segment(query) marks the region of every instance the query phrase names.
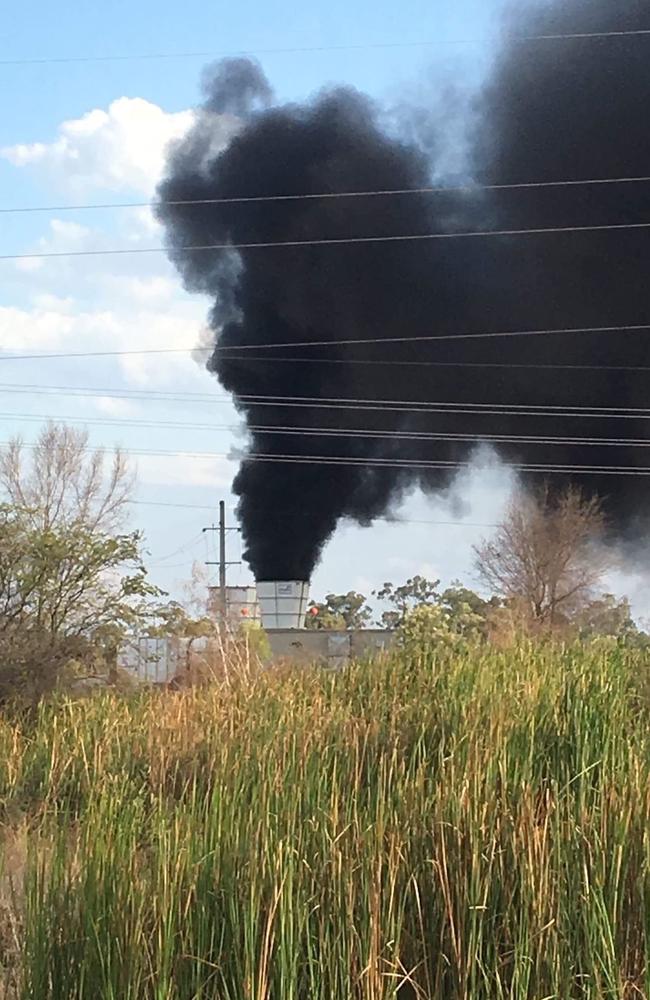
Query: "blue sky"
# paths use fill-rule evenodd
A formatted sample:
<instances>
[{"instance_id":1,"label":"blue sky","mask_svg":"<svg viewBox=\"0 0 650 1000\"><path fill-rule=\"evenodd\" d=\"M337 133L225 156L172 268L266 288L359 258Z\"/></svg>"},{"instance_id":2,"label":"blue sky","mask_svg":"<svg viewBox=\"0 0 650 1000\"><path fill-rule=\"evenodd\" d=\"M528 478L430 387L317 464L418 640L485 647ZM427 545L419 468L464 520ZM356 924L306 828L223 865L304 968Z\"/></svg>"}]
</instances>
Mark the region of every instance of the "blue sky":
<instances>
[{"instance_id":1,"label":"blue sky","mask_svg":"<svg viewBox=\"0 0 650 1000\"><path fill-rule=\"evenodd\" d=\"M380 97L426 73L436 63L464 61L470 73L494 24L495 0L409 0L397 5L358 0L353 4L339 0L303 6L286 0L259 3L213 4L198 0L178 5L118 0L109 6L63 2L53 6L40 0L27 5L14 5L9 29L0 36L1 60L191 52L225 53L256 50L280 99L299 98L329 83L347 82ZM190 106L196 99L198 74L207 60L200 56L162 60L133 60L97 63L57 63L0 67L6 103L0 125L0 143L40 140L52 133L61 119L78 117L91 107L102 107L121 94L141 96L173 112ZM367 46L356 50L262 54L267 50L316 47ZM370 48L396 44L414 47ZM457 44L465 40L476 40L476 44Z\"/></svg>"},{"instance_id":2,"label":"blue sky","mask_svg":"<svg viewBox=\"0 0 650 1000\"><path fill-rule=\"evenodd\" d=\"M331 83L349 83L387 104L404 98L427 101L441 78L475 86L488 61L496 19L496 0L407 0L399 5L358 0L299 5L285 0L220 4L191 0L180 4L115 1L110 5L36 2L14 6L0 37L0 207L149 200L159 177L167 141L188 127L206 57L10 64L6 61L203 52L215 54L256 51L279 100L298 100ZM139 484L131 522L145 531L153 578L176 594L194 559L214 558L214 536L202 534L222 496L233 509L229 486L237 465L209 453L227 454L238 441L236 415L223 392L189 355L200 334L208 302L182 292L175 273L163 256L61 259L38 262L0 261L0 442L18 432L32 441L44 416L87 422L91 443L145 452L194 450L208 455L138 455ZM388 579L399 581L414 573L471 580L471 548L499 513L508 486L503 472L488 466L462 482L454 493L463 500L462 514L447 498L411 497L396 515L418 524L375 524L370 530L344 525L329 545L313 580L314 595L353 587L368 592ZM161 245L161 235L147 210L3 214L0 253ZM180 349L176 355L2 362L2 353L153 348L162 346ZM249 579L246 566L230 572L233 584ZM159 392L183 394L183 400L160 400ZM238 538L232 534L230 558L238 558ZM265 50L302 48L321 51L272 53ZM207 430L171 425L208 424Z\"/></svg>"}]
</instances>

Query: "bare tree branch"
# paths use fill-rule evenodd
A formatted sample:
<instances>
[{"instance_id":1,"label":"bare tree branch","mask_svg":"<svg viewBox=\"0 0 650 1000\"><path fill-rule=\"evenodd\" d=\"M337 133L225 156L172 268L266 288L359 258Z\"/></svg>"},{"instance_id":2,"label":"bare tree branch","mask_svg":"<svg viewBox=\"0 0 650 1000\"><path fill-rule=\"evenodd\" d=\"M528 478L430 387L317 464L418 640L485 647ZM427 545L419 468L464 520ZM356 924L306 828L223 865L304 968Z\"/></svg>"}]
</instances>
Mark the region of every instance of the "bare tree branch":
<instances>
[{"instance_id":1,"label":"bare tree branch","mask_svg":"<svg viewBox=\"0 0 650 1000\"><path fill-rule=\"evenodd\" d=\"M30 455L20 437L14 438L0 454L0 489L7 501L31 518L33 524L48 530L77 523L93 530L111 533L119 529L124 523L127 504L136 481L124 454L119 448L115 449L110 466L106 469L106 455L103 449L91 452L88 447L88 432L49 422L43 429Z\"/></svg>"}]
</instances>

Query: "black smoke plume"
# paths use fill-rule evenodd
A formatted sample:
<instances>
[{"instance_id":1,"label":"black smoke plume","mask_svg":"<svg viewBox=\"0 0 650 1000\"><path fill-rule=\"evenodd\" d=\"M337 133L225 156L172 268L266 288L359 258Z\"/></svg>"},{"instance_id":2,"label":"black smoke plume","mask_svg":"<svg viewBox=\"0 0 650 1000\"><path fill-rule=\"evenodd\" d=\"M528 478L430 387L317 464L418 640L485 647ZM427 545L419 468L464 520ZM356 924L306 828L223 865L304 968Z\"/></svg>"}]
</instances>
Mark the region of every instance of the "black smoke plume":
<instances>
[{"instance_id":1,"label":"black smoke plume","mask_svg":"<svg viewBox=\"0 0 650 1000\"><path fill-rule=\"evenodd\" d=\"M238 60L220 64L209 80L207 101L189 137L173 151L159 197L171 255L189 289L208 293L214 301L210 317L217 347L208 365L232 395L250 430L250 452L235 480L249 563L258 579L307 579L340 517L368 524L413 485L439 490L450 482L454 469L381 468L374 461L465 462L476 442L494 435L543 437L544 442L503 442L498 449L507 462L573 467L575 471L550 477L554 486L572 480L604 497L615 533L623 535L643 513L650 482L641 476L621 476L613 467L646 468L648 452L636 445L587 444L584 439L650 439L645 418L425 412L417 405L440 403L560 407L615 407L618 412L647 406L650 372L628 370L649 364L650 331L559 334L491 339L459 339L466 333L650 324L649 257L650 230L644 228L532 235L174 252L173 247L421 235L429 233L650 223L650 182L496 191L186 205L168 202L422 188L436 176L436 151L426 153L383 128L378 110L367 98L350 89L332 89L303 104L274 106L268 84L255 63ZM644 176L650 173L650 47L646 36L529 40L531 36L650 30L650 0L555 0L522 8L508 19L506 39L470 116L470 175L478 185ZM408 401L412 408L387 405L333 409L331 399ZM462 436L448 440L380 437L395 431ZM217 115L238 119L227 147L216 148L223 122ZM323 341L323 346L236 350L249 345L294 344ZM453 335L447 340L394 343L390 338ZM301 458L347 458L352 464L314 464ZM586 476L577 466L602 466L603 473ZM257 460L281 454L294 462ZM379 343L340 345L373 338ZM299 397L312 405L288 405Z\"/></svg>"}]
</instances>

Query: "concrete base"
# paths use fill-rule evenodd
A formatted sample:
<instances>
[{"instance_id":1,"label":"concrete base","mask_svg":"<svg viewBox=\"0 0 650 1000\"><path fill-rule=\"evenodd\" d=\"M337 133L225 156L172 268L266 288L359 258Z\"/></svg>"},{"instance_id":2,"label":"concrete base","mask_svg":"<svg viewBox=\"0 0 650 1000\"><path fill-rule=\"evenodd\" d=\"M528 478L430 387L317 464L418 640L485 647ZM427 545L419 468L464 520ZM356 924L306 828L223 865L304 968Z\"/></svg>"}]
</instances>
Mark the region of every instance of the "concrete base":
<instances>
[{"instance_id":1,"label":"concrete base","mask_svg":"<svg viewBox=\"0 0 650 1000\"><path fill-rule=\"evenodd\" d=\"M389 649L394 639L394 632L378 629L351 630L347 631L298 629L266 629L272 660L290 660L304 665L319 664L335 669L345 666L349 661L380 653Z\"/></svg>"}]
</instances>

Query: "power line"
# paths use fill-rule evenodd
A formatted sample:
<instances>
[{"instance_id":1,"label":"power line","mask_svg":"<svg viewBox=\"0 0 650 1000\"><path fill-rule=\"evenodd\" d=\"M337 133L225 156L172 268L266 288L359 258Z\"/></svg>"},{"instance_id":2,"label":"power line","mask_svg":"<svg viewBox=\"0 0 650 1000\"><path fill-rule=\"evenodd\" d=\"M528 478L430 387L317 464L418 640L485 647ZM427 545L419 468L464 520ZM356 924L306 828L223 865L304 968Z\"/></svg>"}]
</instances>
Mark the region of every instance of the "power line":
<instances>
[{"instance_id":1,"label":"power line","mask_svg":"<svg viewBox=\"0 0 650 1000\"><path fill-rule=\"evenodd\" d=\"M149 562L149 565L153 567L159 567L162 569L168 569L173 567L160 565L188 550L195 550L198 542L202 542L203 538L203 533L199 532L183 543L174 550L166 555L157 558Z\"/></svg>"},{"instance_id":2,"label":"power line","mask_svg":"<svg viewBox=\"0 0 650 1000\"><path fill-rule=\"evenodd\" d=\"M360 358L318 358L275 356L233 355L229 353L228 357L233 360L244 360L248 363L255 362L275 365L285 363L382 367L488 369L593 371L612 372L645 373L650 372L650 365L612 365L544 363L494 362L414 361L366 359ZM9 360L22 358L9 355ZM191 351L209 349L197 348ZM55 355L58 357L67 355Z\"/></svg>"},{"instance_id":3,"label":"power line","mask_svg":"<svg viewBox=\"0 0 650 1000\"><path fill-rule=\"evenodd\" d=\"M382 42L368 42L344 44L263 48L244 50L209 50L122 54L34 57L22 57L0 60L0 66L14 66L114 62L217 58L299 54L314 54L322 52L340 52L403 49L428 48L443 46L469 46L485 44L485 38L472 38ZM616 31L559 33L507 36L505 40L510 43L528 44L534 42L644 37L650 34L650 29L633 29Z\"/></svg>"},{"instance_id":4,"label":"power line","mask_svg":"<svg viewBox=\"0 0 650 1000\"><path fill-rule=\"evenodd\" d=\"M228 357L233 360L244 360L248 363L255 362L275 365L285 363L381 367L486 369L509 370L561 370L572 371L646 373L650 372L650 365L612 365L544 363L495 362L415 361L352 358L318 358L275 356L235 355L229 354ZM10 360L15 356L8 356Z\"/></svg>"},{"instance_id":5,"label":"power line","mask_svg":"<svg viewBox=\"0 0 650 1000\"><path fill-rule=\"evenodd\" d=\"M506 415L569 416L604 418L617 417L623 418L650 417L650 408L577 406L573 405L480 403L468 402L432 402L412 400L392 400L368 398L279 396L263 395L258 396L240 395L238 400L253 406L260 405L290 407L306 407L312 409L347 409L361 412L365 410L387 412L472 414L497 413Z\"/></svg>"},{"instance_id":6,"label":"power line","mask_svg":"<svg viewBox=\"0 0 650 1000\"><path fill-rule=\"evenodd\" d=\"M466 522L439 520L415 519L385 516L374 517L372 521L381 521L389 524L400 525L404 524L426 526L472 527L483 528L493 528L499 526L495 523ZM152 506L166 508L196 510L212 512L216 511L216 505L203 505L157 501L152 501L136 499L126 501L129 505L143 506Z\"/></svg>"},{"instance_id":7,"label":"power line","mask_svg":"<svg viewBox=\"0 0 650 1000\"><path fill-rule=\"evenodd\" d=\"M233 403L231 397L209 393L195 393L191 392L179 393L171 391L151 389L104 388L68 386L43 386L36 384L19 384L8 383L0 385L0 393L26 395L64 396L86 398L98 398L121 399L129 401L171 402L186 403L209 404Z\"/></svg>"},{"instance_id":8,"label":"power line","mask_svg":"<svg viewBox=\"0 0 650 1000\"><path fill-rule=\"evenodd\" d=\"M130 429L147 428L193 431L236 431L245 430L258 435L310 437L327 437L356 439L404 440L415 442L464 442L537 444L547 446L574 444L601 447L650 447L650 439L638 438L615 438L568 436L544 436L507 434L442 432L389 429L322 427L300 427L280 425L254 425L212 424L166 421L146 421L105 418L89 418L65 415L10 413L0 413L0 419L15 419L23 421L39 421L57 419L76 423L106 426L124 426Z\"/></svg>"},{"instance_id":9,"label":"power line","mask_svg":"<svg viewBox=\"0 0 650 1000\"><path fill-rule=\"evenodd\" d=\"M189 559L185 559L184 561L170 564L158 565L158 564L149 562L149 567L151 567L152 575L156 575L166 571L183 568L187 568ZM191 561L194 562L195 558Z\"/></svg>"},{"instance_id":10,"label":"power line","mask_svg":"<svg viewBox=\"0 0 650 1000\"><path fill-rule=\"evenodd\" d=\"M113 399L138 402L195 404L200 405L211 405L232 404L233 400L230 396L208 393L186 392L181 393L172 391L151 389L103 388L95 387L28 384L0 383L0 394L38 396L66 396L72 398L84 398ZM285 399L294 401L301 397L265 397L255 396L255 401L264 401L270 398L273 402ZM69 419L66 417L53 414L42 419ZM382 400L365 399L364 403L370 404L378 402L384 404ZM320 397L310 397L313 402L321 402ZM224 429L231 427L236 425L224 425ZM436 406L445 404L429 403ZM500 404L483 404L490 406ZM89 418L93 420L105 418ZM528 404L521 404L528 408ZM461 404L470 406L474 404Z\"/></svg>"},{"instance_id":11,"label":"power line","mask_svg":"<svg viewBox=\"0 0 650 1000\"><path fill-rule=\"evenodd\" d=\"M203 244L165 247L130 247L89 250L45 251L16 254L0 254L0 260L14 260L76 258L107 256L166 254L179 254L200 252L328 246L383 244L428 241L444 241L471 238L511 237L530 235L551 235L616 231L645 230L650 229L650 222L633 223L492 230L472 230L438 233L404 234L381 236L340 237L298 240Z\"/></svg>"},{"instance_id":12,"label":"power line","mask_svg":"<svg viewBox=\"0 0 650 1000\"><path fill-rule=\"evenodd\" d=\"M624 365L543 364L542 363L482 362L413 361L339 358L335 359L325 358L280 357L274 356L261 357L247 355L237 356L228 354L232 360L242 360L272 364L286 363L367 366L427 368L458 368L547 370L639 372L643 373L650 372L650 366Z\"/></svg>"},{"instance_id":13,"label":"power line","mask_svg":"<svg viewBox=\"0 0 650 1000\"><path fill-rule=\"evenodd\" d=\"M148 506L166 508L182 509L206 511L210 511L214 512L216 506L212 505L204 505L180 503L160 501L136 500L127 500L125 502L131 505L142 506Z\"/></svg>"},{"instance_id":14,"label":"power line","mask_svg":"<svg viewBox=\"0 0 650 1000\"><path fill-rule=\"evenodd\" d=\"M470 469L475 467L469 462L435 461L418 461L383 459L351 459L344 457L307 456L303 457L253 454L241 457L244 461L290 464L349 466L395 469L404 469L416 471L434 470L439 471L452 471L460 469ZM505 468L522 473L586 475L650 476L650 467L626 466L605 466L529 464L509 463L504 463Z\"/></svg>"},{"instance_id":15,"label":"power line","mask_svg":"<svg viewBox=\"0 0 650 1000\"><path fill-rule=\"evenodd\" d=\"M650 182L650 176L625 176L610 178L597 178L509 183L423 186L424 187L369 190L223 197L188 199L163 199L156 201L42 205L34 206L0 206L0 214L11 214L132 209L170 207L183 207L304 201L361 198L382 198L387 197L432 194L468 194L486 192L564 188L643 183Z\"/></svg>"},{"instance_id":16,"label":"power line","mask_svg":"<svg viewBox=\"0 0 650 1000\"><path fill-rule=\"evenodd\" d=\"M279 408L300 408L333 410L372 411L418 414L485 415L594 419L650 419L650 408L635 408L559 406L554 405L465 403L401 401L373 399L357 399L309 397L259 396L241 396L240 400L253 406ZM194 394L184 394L152 395L157 391L149 390L147 396L127 395L128 390L113 392L114 398L145 401L225 405L233 402L229 397ZM105 397L107 391L80 391L59 389L56 394L77 397ZM20 388L17 393L35 395L40 390ZM1 389L9 393L15 390ZM53 395L48 390L45 395Z\"/></svg>"},{"instance_id":17,"label":"power line","mask_svg":"<svg viewBox=\"0 0 650 1000\"><path fill-rule=\"evenodd\" d=\"M481 415L528 417L595 419L650 419L650 411L626 412L617 412L606 410L598 412L577 412L567 409L507 409L497 404L493 407L478 410L474 404L451 406L447 404L437 405L431 404L400 406L388 406L384 404L363 405L350 403L334 403L277 401L253 400L248 402L256 406L337 410L345 410L418 414Z\"/></svg>"},{"instance_id":18,"label":"power line","mask_svg":"<svg viewBox=\"0 0 650 1000\"><path fill-rule=\"evenodd\" d=\"M243 360L231 352L255 350L270 350L294 348L330 347L368 345L382 345L400 343L411 343L415 344L442 341L481 340L500 338L516 338L573 334L646 332L650 330L650 324L628 324L620 325L528 329L524 330L425 335L393 337L357 338L331 340L290 341L274 343L257 342L237 345L227 345L198 346L190 348L170 348L61 352L22 354L0 354L0 361L55 359L134 356L199 353L223 354L236 360Z\"/></svg>"},{"instance_id":19,"label":"power line","mask_svg":"<svg viewBox=\"0 0 650 1000\"><path fill-rule=\"evenodd\" d=\"M134 449L124 450L124 454L134 456L157 456L222 459L236 461L327 466L403 469L415 471L450 471L475 468L470 461L425 460L419 461L390 458L376 458L368 459L336 456L247 453L239 456L225 453ZM524 473L636 476L650 477L650 467L530 463L506 463L505 468ZM87 447L83 451L94 452L102 449ZM23 444L27 448L37 448L36 443ZM10 442L0 442L0 447L7 447Z\"/></svg>"},{"instance_id":20,"label":"power line","mask_svg":"<svg viewBox=\"0 0 650 1000\"><path fill-rule=\"evenodd\" d=\"M569 417L603 419L650 419L650 410L619 410L615 408L579 408L547 406L531 407L521 404L508 406L497 404L475 404L423 403L419 405L415 402L404 405L395 405L390 401L374 400L365 400L342 402L320 402L316 397L312 400L292 401L290 397L263 397L245 401L257 406L337 410L394 412L412 414L446 414L520 416L565 418ZM154 400L164 402L188 402L179 396L179 398ZM222 403L229 402L219 397L215 402Z\"/></svg>"},{"instance_id":21,"label":"power line","mask_svg":"<svg viewBox=\"0 0 650 1000\"><path fill-rule=\"evenodd\" d=\"M510 435L483 433L457 433L401 431L397 430L379 431L360 429L345 430L320 428L310 429L296 429L252 426L248 429L256 434L281 435L308 437L333 437L390 440L404 440L414 442L456 442L536 444L547 446L562 445L574 445L604 447L650 447L650 439L628 438L597 438L566 436L552 436Z\"/></svg>"},{"instance_id":22,"label":"power line","mask_svg":"<svg viewBox=\"0 0 650 1000\"><path fill-rule=\"evenodd\" d=\"M577 405L492 403L456 401L451 402L441 401L425 402L427 401L344 397L321 397L242 394L238 399L254 404L259 400L278 402L295 402L310 406L316 404L351 404L355 408L361 408L366 404L379 404L384 408L408 406L417 407L419 412L424 407L432 407L437 412L448 408L454 410L460 406L474 409L478 412L490 410L495 406L507 411L531 410L573 412L597 412L598 416L611 413L650 414L650 408L591 406Z\"/></svg>"},{"instance_id":23,"label":"power line","mask_svg":"<svg viewBox=\"0 0 650 1000\"><path fill-rule=\"evenodd\" d=\"M0 419L17 419L23 421L48 421L53 420L97 426L115 426L129 428L157 428L187 430L226 431L239 431L245 429L243 424L213 424L172 421L144 420L104 417L87 417L75 415L53 414L42 414L7 412L0 412Z\"/></svg>"}]
</instances>

